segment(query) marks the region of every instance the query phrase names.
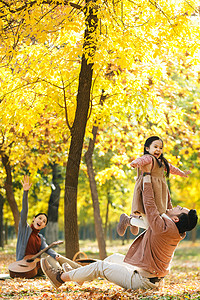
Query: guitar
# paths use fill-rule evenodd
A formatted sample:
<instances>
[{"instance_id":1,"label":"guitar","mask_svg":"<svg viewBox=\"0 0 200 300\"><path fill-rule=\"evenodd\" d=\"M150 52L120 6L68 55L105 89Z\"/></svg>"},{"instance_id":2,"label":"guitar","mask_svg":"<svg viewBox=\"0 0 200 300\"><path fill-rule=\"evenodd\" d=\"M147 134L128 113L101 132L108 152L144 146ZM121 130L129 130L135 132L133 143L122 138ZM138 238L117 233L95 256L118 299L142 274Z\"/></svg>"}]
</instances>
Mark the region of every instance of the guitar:
<instances>
[{"instance_id":1,"label":"guitar","mask_svg":"<svg viewBox=\"0 0 200 300\"><path fill-rule=\"evenodd\" d=\"M50 248L56 245L62 244L64 242L62 241L57 241L50 244L50 245L39 252L35 255L34 256L30 255L27 255L21 260L11 263L8 267L10 273L10 277L15 278L15 277L22 278L28 278L26 279L32 278L37 275L38 271L40 267L40 260L39 256Z\"/></svg>"}]
</instances>

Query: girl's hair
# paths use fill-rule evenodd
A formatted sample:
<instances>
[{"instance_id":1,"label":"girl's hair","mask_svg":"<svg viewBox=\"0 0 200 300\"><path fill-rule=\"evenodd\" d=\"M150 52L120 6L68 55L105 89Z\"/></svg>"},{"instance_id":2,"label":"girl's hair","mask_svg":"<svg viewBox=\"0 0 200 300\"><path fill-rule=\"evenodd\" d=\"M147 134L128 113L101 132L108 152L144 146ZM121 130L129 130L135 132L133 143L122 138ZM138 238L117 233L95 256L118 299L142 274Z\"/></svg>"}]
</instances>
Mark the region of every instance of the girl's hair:
<instances>
[{"instance_id":1,"label":"girl's hair","mask_svg":"<svg viewBox=\"0 0 200 300\"><path fill-rule=\"evenodd\" d=\"M146 146L148 149L152 143L153 142L157 140L160 140L162 143L163 144L162 138L161 140L158 136L153 136L149 137L145 142L144 147L144 154L148 154L150 153L146 150ZM169 164L166 158L164 158L163 154L162 153L160 157L161 161L161 164L159 161L155 156L155 158L157 161L160 167L162 166L162 162L164 163L167 171L167 177L169 177L170 170L169 165Z\"/></svg>"},{"instance_id":2,"label":"girl's hair","mask_svg":"<svg viewBox=\"0 0 200 300\"><path fill-rule=\"evenodd\" d=\"M45 215L47 220L46 222L46 226L48 222L48 217L46 213L39 213L35 215L35 218L41 215Z\"/></svg>"}]
</instances>

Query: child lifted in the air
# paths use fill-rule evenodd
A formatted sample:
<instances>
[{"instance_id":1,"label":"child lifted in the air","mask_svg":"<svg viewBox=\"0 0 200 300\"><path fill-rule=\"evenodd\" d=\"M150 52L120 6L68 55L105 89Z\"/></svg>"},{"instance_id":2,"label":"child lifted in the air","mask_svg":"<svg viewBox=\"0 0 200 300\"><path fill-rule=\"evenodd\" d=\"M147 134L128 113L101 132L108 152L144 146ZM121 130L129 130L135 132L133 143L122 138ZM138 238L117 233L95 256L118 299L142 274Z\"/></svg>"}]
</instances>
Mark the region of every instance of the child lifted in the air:
<instances>
[{"instance_id":1,"label":"child lifted in the air","mask_svg":"<svg viewBox=\"0 0 200 300\"><path fill-rule=\"evenodd\" d=\"M178 168L172 165L164 158L163 153L163 141L157 136L151 136L145 141L144 148L144 155L132 161L130 165L134 168L136 167L138 171L138 175L135 186L132 204L132 208L130 224L130 229L133 235L137 235L139 231L139 227L142 228L147 228L148 224L145 213L143 203L142 197L142 193L143 177L150 173L142 172L142 166L143 167L149 164L151 165L151 170L150 174L153 187L155 200L158 210L160 214L166 213L166 210L172 208L172 205L169 190L166 181L164 172L166 171L166 175L168 178L169 173L183 177L188 177L187 175L191 173L190 171L182 171ZM122 228L117 228L117 231L120 236L124 236L125 232ZM123 218L123 214L122 214L120 218ZM141 172L139 175L139 169Z\"/></svg>"}]
</instances>

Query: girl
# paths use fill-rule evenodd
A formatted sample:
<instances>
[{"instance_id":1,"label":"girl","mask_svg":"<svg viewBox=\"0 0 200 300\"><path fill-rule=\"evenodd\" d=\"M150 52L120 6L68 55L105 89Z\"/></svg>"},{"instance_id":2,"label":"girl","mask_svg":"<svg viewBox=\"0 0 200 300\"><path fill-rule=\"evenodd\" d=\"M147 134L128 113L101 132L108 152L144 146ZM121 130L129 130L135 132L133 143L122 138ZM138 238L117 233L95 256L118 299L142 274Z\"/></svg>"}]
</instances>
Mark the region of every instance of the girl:
<instances>
[{"instance_id":1,"label":"girl","mask_svg":"<svg viewBox=\"0 0 200 300\"><path fill-rule=\"evenodd\" d=\"M181 176L182 177L188 177L187 175L191 173L190 171L182 171L178 168L172 165L164 158L163 153L163 141L157 136L151 136L145 141L144 148L144 155L132 161L130 165L134 168L136 167L138 171L138 176L136 180L132 204L131 223L131 231L135 236L139 230L138 226L142 228L147 228L148 226L145 214L142 198L142 190L143 176L144 176L150 173L142 172L142 167L146 165L151 164L151 175L156 205L160 214L165 213L167 209L172 208L172 205L168 187L165 178L164 171L166 171L166 176L169 177L169 173ZM124 233L119 232L119 235L124 235ZM139 169L141 170L141 174L139 176Z\"/></svg>"}]
</instances>

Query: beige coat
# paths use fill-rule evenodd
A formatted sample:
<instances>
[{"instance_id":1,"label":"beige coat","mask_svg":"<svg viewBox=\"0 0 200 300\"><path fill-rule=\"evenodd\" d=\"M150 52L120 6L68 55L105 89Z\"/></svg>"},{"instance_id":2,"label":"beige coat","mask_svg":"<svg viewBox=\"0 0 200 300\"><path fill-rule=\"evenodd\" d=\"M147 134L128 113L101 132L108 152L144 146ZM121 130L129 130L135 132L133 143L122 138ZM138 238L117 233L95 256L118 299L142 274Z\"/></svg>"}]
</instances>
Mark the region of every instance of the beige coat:
<instances>
[{"instance_id":1,"label":"beige coat","mask_svg":"<svg viewBox=\"0 0 200 300\"><path fill-rule=\"evenodd\" d=\"M172 205L168 187L166 181L164 174L164 165L160 168L156 160L152 155L153 165L151 172L151 177L154 194L155 202L157 207L160 214L165 213L167 208L172 208ZM132 205L132 214L146 214L143 203L142 195L143 177L144 176L138 174L135 185L133 198Z\"/></svg>"}]
</instances>

